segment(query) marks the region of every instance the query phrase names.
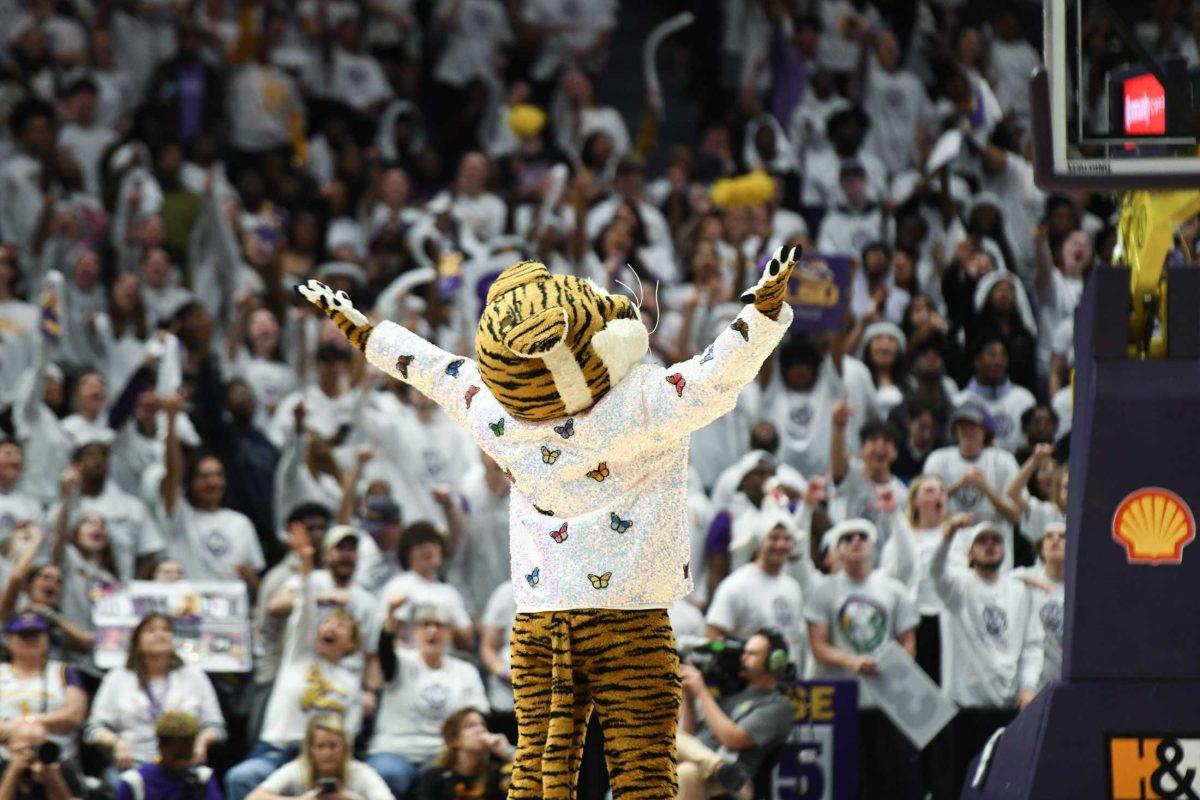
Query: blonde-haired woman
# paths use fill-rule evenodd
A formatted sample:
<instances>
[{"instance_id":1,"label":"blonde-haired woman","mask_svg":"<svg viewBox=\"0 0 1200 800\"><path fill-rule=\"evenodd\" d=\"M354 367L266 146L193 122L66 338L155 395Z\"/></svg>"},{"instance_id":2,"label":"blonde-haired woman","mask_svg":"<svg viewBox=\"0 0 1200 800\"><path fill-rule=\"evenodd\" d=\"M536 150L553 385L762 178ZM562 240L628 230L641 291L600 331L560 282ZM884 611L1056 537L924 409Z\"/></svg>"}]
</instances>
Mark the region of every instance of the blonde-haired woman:
<instances>
[{"instance_id":1,"label":"blonde-haired woman","mask_svg":"<svg viewBox=\"0 0 1200 800\"><path fill-rule=\"evenodd\" d=\"M510 778L513 749L503 734L489 732L483 714L470 707L460 709L449 716L441 726L444 743L437 757L421 775L416 792L416 800L455 800L466 797L482 800L502 800L506 797Z\"/></svg>"},{"instance_id":2,"label":"blonde-haired woman","mask_svg":"<svg viewBox=\"0 0 1200 800\"><path fill-rule=\"evenodd\" d=\"M333 713L317 713L308 720L300 756L276 770L248 796L247 800L276 800L295 797L328 800L393 800L392 794L380 776L364 763L353 759L352 737L341 716Z\"/></svg>"},{"instance_id":3,"label":"blonde-haired woman","mask_svg":"<svg viewBox=\"0 0 1200 800\"><path fill-rule=\"evenodd\" d=\"M935 590L930 571L930 564L938 545L942 539L942 527L947 515L948 497L943 480L937 475L925 474L916 477L909 486L905 516L912 534L917 564L910 586L914 590L917 608L921 616L917 631L917 662L936 683L940 677L940 647L939 616L944 607Z\"/></svg>"}]
</instances>

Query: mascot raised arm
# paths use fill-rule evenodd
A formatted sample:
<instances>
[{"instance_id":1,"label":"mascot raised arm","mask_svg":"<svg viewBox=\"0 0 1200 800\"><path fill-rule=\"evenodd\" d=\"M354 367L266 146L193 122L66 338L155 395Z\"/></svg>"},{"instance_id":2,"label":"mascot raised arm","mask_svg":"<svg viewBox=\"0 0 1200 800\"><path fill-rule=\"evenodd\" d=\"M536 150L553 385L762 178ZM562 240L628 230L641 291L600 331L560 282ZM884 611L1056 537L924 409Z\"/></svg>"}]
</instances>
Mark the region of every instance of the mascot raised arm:
<instances>
[{"instance_id":1,"label":"mascot raised arm","mask_svg":"<svg viewBox=\"0 0 1200 800\"><path fill-rule=\"evenodd\" d=\"M605 754L614 797L642 800L674 800L677 794L675 734L681 699L679 664L667 608L693 590L686 509L690 434L734 408L737 397L787 331L793 313L784 300L797 251L785 258L777 249L757 285L741 296L746 307L703 353L669 368L640 364L648 350L648 334L637 309L627 296L608 294L586 279L550 273L542 263L525 261L505 269L490 287L478 327L475 360L448 353L394 322L372 325L345 294L312 280L298 290L330 317L370 363L435 400L451 418L472 432L480 447L503 468L513 486L510 508L511 564L517 613L511 639L511 670L519 735L509 800L569 800L574 797L586 724L594 708L604 732Z\"/></svg>"}]
</instances>

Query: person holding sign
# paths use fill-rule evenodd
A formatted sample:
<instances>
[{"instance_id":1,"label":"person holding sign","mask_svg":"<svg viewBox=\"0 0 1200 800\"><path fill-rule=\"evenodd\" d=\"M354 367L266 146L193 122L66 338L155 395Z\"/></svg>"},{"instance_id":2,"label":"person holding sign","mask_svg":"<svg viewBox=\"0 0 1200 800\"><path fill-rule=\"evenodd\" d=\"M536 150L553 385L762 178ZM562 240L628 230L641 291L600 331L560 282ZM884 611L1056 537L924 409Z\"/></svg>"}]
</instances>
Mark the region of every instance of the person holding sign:
<instances>
[{"instance_id":1,"label":"person holding sign","mask_svg":"<svg viewBox=\"0 0 1200 800\"><path fill-rule=\"evenodd\" d=\"M209 745L226 739L225 722L211 680L199 666L184 664L175 649L173 622L164 614L152 613L142 618L131 634L127 667L109 671L98 688L84 735L85 742L110 750L113 764L104 775L109 788L116 788L121 771L152 761L157 755L156 722L167 710L188 711L201 719L202 731L195 741L193 759L198 764L206 762Z\"/></svg>"},{"instance_id":2,"label":"person holding sign","mask_svg":"<svg viewBox=\"0 0 1200 800\"><path fill-rule=\"evenodd\" d=\"M815 677L868 679L880 673L876 658L888 640L895 639L911 657L915 656L916 628L919 618L906 585L874 568L877 530L867 519L847 520L830 530L842 569L822 581L805 607L811 649L815 662ZM860 755L864 796L874 798L911 798L916 796L916 756L910 744L885 715L872 705L870 692L861 692L860 696Z\"/></svg>"},{"instance_id":3,"label":"person holding sign","mask_svg":"<svg viewBox=\"0 0 1200 800\"><path fill-rule=\"evenodd\" d=\"M1005 725L1034 698L1041 674L1043 634L1031 591L1019 578L1001 572L1004 556L1004 537L996 523L982 522L971 527L972 517L958 513L946 521L942 540L929 566L935 588L945 607L942 677L946 695L961 708L947 737L946 768L952 775L955 797L966 776L971 759L986 743L996 729ZM947 566L951 544L959 530L965 530L971 543L968 558L970 571Z\"/></svg>"}]
</instances>

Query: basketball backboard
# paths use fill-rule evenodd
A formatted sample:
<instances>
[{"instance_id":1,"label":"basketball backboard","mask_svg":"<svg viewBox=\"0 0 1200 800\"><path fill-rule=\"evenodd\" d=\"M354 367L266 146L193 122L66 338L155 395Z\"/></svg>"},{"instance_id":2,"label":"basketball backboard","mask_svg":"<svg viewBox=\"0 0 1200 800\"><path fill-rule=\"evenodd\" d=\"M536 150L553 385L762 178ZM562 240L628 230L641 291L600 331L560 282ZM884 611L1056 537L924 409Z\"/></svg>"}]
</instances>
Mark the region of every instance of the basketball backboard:
<instances>
[{"instance_id":1,"label":"basketball backboard","mask_svg":"<svg viewBox=\"0 0 1200 800\"><path fill-rule=\"evenodd\" d=\"M1045 0L1044 69L1036 74L1031 84L1036 177L1042 188L1058 190L1080 188L1103 190L1200 187L1200 45L1189 36L1161 36L1154 14L1161 2L1121 0Z\"/></svg>"}]
</instances>

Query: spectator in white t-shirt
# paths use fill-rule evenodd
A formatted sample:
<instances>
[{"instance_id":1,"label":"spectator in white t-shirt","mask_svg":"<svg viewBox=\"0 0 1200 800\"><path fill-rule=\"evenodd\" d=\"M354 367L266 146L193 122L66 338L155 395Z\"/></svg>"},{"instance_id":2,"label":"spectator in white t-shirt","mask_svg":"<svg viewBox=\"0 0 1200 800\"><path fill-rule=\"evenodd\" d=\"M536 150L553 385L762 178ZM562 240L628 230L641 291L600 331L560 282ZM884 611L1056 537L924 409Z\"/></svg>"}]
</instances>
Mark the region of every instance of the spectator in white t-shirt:
<instances>
[{"instance_id":1,"label":"spectator in white t-shirt","mask_svg":"<svg viewBox=\"0 0 1200 800\"><path fill-rule=\"evenodd\" d=\"M844 339L836 335L827 350L817 345L807 336L797 336L782 343L778 353L779 368L763 395L760 417L773 423L780 436L780 459L803 475L820 475L829 472L832 428L832 407L844 397L861 424L877 417L874 402L874 388L869 372L861 362L843 354ZM853 451L859 447L857 426L848 432L847 447Z\"/></svg>"},{"instance_id":2,"label":"spectator in white t-shirt","mask_svg":"<svg viewBox=\"0 0 1200 800\"><path fill-rule=\"evenodd\" d=\"M764 626L778 629L789 644L790 658L794 663L802 664L805 650L805 633L803 619L804 599L799 582L784 570L796 542L796 530L790 514L784 509L778 509L773 513L763 513L757 517L762 531L757 554L752 562L734 571L717 586L706 615L707 635L712 641L731 637L744 640Z\"/></svg>"},{"instance_id":3,"label":"spectator in white t-shirt","mask_svg":"<svg viewBox=\"0 0 1200 800\"><path fill-rule=\"evenodd\" d=\"M410 648L392 640L398 629L395 611L408 603L404 594L395 594L389 603L389 613L380 642L380 657L384 680L384 688L374 735L369 746L368 764L380 774L397 797L403 796L414 783L422 767L433 759L442 744L441 729L446 717L464 707L472 707L485 714L490 707L479 672L474 666L445 653L451 636L451 617L441 606L417 605L412 611L414 647Z\"/></svg>"},{"instance_id":4,"label":"spectator in white t-shirt","mask_svg":"<svg viewBox=\"0 0 1200 800\"><path fill-rule=\"evenodd\" d=\"M1019 526L1022 534L1031 542L1038 540L1051 522L1065 521L1069 477L1066 466L1058 466L1053 459L1054 445L1045 443L1036 445L1032 453L1006 487L1006 496L1020 515Z\"/></svg>"},{"instance_id":5,"label":"spectator in white t-shirt","mask_svg":"<svg viewBox=\"0 0 1200 800\"><path fill-rule=\"evenodd\" d=\"M951 425L956 444L935 450L926 461L924 473L938 476L942 480L950 499L950 514L969 513L979 520L996 523L1004 536L1004 571L1012 568L1012 525L1018 521L1018 515L1001 494L1018 470L1018 465L1010 452L987 445L986 412L976 400L968 398L955 409L951 416ZM954 548L960 555L969 549L969 543L963 542ZM964 560L956 555L952 562L959 566Z\"/></svg>"},{"instance_id":6,"label":"spectator in white t-shirt","mask_svg":"<svg viewBox=\"0 0 1200 800\"><path fill-rule=\"evenodd\" d=\"M836 525L836 551L842 570L822 581L805 606L815 676L841 678L860 677L860 762L863 766L864 790L867 797L887 796L912 797L916 779L915 754L910 744L877 708L869 690L871 678L880 674L876 659L888 642L894 640L913 658L915 652L918 615L907 586L875 569L876 526L860 518Z\"/></svg>"},{"instance_id":7,"label":"spectator in white t-shirt","mask_svg":"<svg viewBox=\"0 0 1200 800\"><path fill-rule=\"evenodd\" d=\"M11 532L21 523L38 521L42 514L41 503L32 496L22 491L19 486L24 469L24 455L22 446L16 441L0 442L0 541L6 540Z\"/></svg>"},{"instance_id":8,"label":"spectator in white t-shirt","mask_svg":"<svg viewBox=\"0 0 1200 800\"><path fill-rule=\"evenodd\" d=\"M1009 345L1005 338L995 333L985 333L975 342L974 377L955 401L960 404L969 399L985 408L992 422L993 445L1012 454L1024 444L1020 421L1023 414L1036 405L1036 400L1030 390L1009 380Z\"/></svg>"},{"instance_id":9,"label":"spectator in white t-shirt","mask_svg":"<svg viewBox=\"0 0 1200 800\"><path fill-rule=\"evenodd\" d=\"M177 431L177 415L181 412L183 401L178 394L162 399L163 410L167 412L166 451L166 467L159 486L159 514L168 538L167 555L186 565L189 578L195 580L243 580L247 585L251 596L255 595L265 563L259 539L252 523L245 515L222 506L226 490L225 467L216 456L202 453L192 458L187 465Z\"/></svg>"},{"instance_id":10,"label":"spectator in white t-shirt","mask_svg":"<svg viewBox=\"0 0 1200 800\"><path fill-rule=\"evenodd\" d=\"M889 424L881 421L869 422L860 428L859 438L861 443L858 458L851 460L846 443L846 427L851 417L848 403L843 399L832 409L833 425L831 455L831 469L834 486L830 515L835 523L854 518L866 518L878 524L883 515L879 496L886 493L891 495L890 506L894 506L905 493L905 485L891 473L891 465L897 459L896 434Z\"/></svg>"},{"instance_id":11,"label":"spectator in white t-shirt","mask_svg":"<svg viewBox=\"0 0 1200 800\"><path fill-rule=\"evenodd\" d=\"M510 642L516 612L514 595L511 579L505 578L492 592L484 608L480 623L480 656L487 673L487 692L492 711L493 727L507 735L514 741L517 733L512 684ZM703 634L703 620L701 616L700 633Z\"/></svg>"},{"instance_id":12,"label":"spectator in white t-shirt","mask_svg":"<svg viewBox=\"0 0 1200 800\"><path fill-rule=\"evenodd\" d=\"M281 800L315 794L326 800L390 800L394 797L380 776L366 764L355 759L353 737L341 716L334 713L323 712L313 715L307 723L302 749L298 758L285 764L271 774L249 795L248 800ZM324 786L331 781L335 788L332 792L325 791Z\"/></svg>"},{"instance_id":13,"label":"spectator in white t-shirt","mask_svg":"<svg viewBox=\"0 0 1200 800\"><path fill-rule=\"evenodd\" d=\"M945 609L935 590L929 570L929 565L938 546L941 542L949 501L943 481L937 475L925 474L915 477L908 489L905 517L908 524L905 534L912 537L916 564L913 576L908 585L913 592L916 608L920 618L917 630L917 662L936 684L940 681L940 616Z\"/></svg>"},{"instance_id":14,"label":"spectator in white t-shirt","mask_svg":"<svg viewBox=\"0 0 1200 800\"><path fill-rule=\"evenodd\" d=\"M399 548L400 563L406 570L388 582L379 593L382 602L390 604L400 595L412 602L397 612L401 640L409 641L412 608L419 605L433 605L445 610L451 622L454 644L465 650L471 650L473 640L473 627L462 596L457 588L440 580L439 573L445 560L446 538L431 524L421 521L408 525L402 534Z\"/></svg>"},{"instance_id":15,"label":"spectator in white t-shirt","mask_svg":"<svg viewBox=\"0 0 1200 800\"><path fill-rule=\"evenodd\" d=\"M865 92L862 100L864 109L871 118L872 124L866 145L886 166L891 176L909 168L919 156L920 149L926 142L926 123L932 116L932 106L925 88L916 76L900 66L902 54L901 44L893 33L886 30L874 35L874 58L869 59L870 65L867 71Z\"/></svg>"},{"instance_id":16,"label":"spectator in white t-shirt","mask_svg":"<svg viewBox=\"0 0 1200 800\"><path fill-rule=\"evenodd\" d=\"M1016 577L1001 572L1005 557L1005 538L996 524L985 521L971 527L971 515L957 514L945 522L943 537L929 568L937 592L946 607L942 661L943 690L960 709L948 736L945 771L953 776L953 786L962 786L971 758L982 748L997 728L1005 725L1034 698L1042 670L1043 633L1036 612L1032 590ZM970 542L968 570L948 564L952 542L960 531Z\"/></svg>"},{"instance_id":17,"label":"spectator in white t-shirt","mask_svg":"<svg viewBox=\"0 0 1200 800\"><path fill-rule=\"evenodd\" d=\"M84 736L85 741L110 751L114 768L106 771L106 782L115 789L118 772L153 760L157 753L156 721L164 711L188 711L198 716L204 729L195 741L195 758L200 763L205 763L209 746L226 738L225 722L213 687L207 675L198 666L184 664L175 650L174 627L171 619L159 612L144 616L131 633L127 666L109 672L101 683L94 700Z\"/></svg>"},{"instance_id":18,"label":"spectator in white t-shirt","mask_svg":"<svg viewBox=\"0 0 1200 800\"><path fill-rule=\"evenodd\" d=\"M1062 672L1065 589L1065 557L1066 521L1053 521L1046 524L1041 536L1033 543L1040 563L1031 567L1014 570L1014 575L1031 587L1035 614L1043 632L1043 654L1041 674L1038 683L1038 692L1050 683L1059 680Z\"/></svg>"},{"instance_id":19,"label":"spectator in white t-shirt","mask_svg":"<svg viewBox=\"0 0 1200 800\"><path fill-rule=\"evenodd\" d=\"M71 496L69 502L75 519L89 515L96 515L104 520L107 536L113 551L117 577L124 581L148 577L156 554L164 548L158 529L154 524L141 501L119 489L109 477L109 444L104 440L85 440L71 456L71 468L79 476L70 486ZM57 519L61 507L60 503L50 508L47 519L52 523Z\"/></svg>"},{"instance_id":20,"label":"spectator in white t-shirt","mask_svg":"<svg viewBox=\"0 0 1200 800\"><path fill-rule=\"evenodd\" d=\"M338 524L325 533L320 543L322 569L314 571L309 577L322 620L335 609L341 609L353 616L361 633L362 650L352 657L361 660L368 674L375 674L378 633L381 622L381 610L376 596L354 582L357 559L357 547L362 537L354 527ZM293 613L299 588L300 575L293 575L267 601L267 613L278 618L287 618ZM364 705L371 709L370 701L364 699Z\"/></svg>"},{"instance_id":21,"label":"spectator in white t-shirt","mask_svg":"<svg viewBox=\"0 0 1200 800\"><path fill-rule=\"evenodd\" d=\"M488 601L492 588L510 578L509 553L509 489L511 485L500 466L486 454L479 452L481 468L472 470L462 488L466 509L467 524L451 558L446 579L462 592L472 614L478 616Z\"/></svg>"},{"instance_id":22,"label":"spectator in white t-shirt","mask_svg":"<svg viewBox=\"0 0 1200 800\"><path fill-rule=\"evenodd\" d=\"M354 617L343 609L334 609L321 621L315 593L309 580L313 570L316 550L303 522L298 520L289 525L289 543L297 559L300 577L295 611L290 618L279 668L266 709L260 737L245 759L229 770L226 776L226 797L230 800L242 800L270 774L297 755L303 742L301 732L311 717L324 711L341 714L351 735L357 735L363 715L362 666L347 658L362 649L361 633Z\"/></svg>"}]
</instances>

